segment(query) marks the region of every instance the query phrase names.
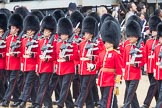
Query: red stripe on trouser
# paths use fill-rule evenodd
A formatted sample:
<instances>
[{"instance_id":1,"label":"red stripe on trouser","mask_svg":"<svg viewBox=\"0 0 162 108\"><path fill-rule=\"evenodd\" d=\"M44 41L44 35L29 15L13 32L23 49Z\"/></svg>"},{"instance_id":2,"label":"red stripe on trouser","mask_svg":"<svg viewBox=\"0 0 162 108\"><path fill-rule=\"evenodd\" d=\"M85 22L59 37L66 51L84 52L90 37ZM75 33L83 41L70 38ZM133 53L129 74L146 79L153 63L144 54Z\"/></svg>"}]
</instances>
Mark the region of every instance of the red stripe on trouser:
<instances>
[{"instance_id":1,"label":"red stripe on trouser","mask_svg":"<svg viewBox=\"0 0 162 108\"><path fill-rule=\"evenodd\" d=\"M20 72L16 71L16 76L15 80L13 84L13 88L10 90L12 91L8 98L7 97L7 101L10 99L12 94L13 94L17 81L17 80L19 73ZM10 78L11 74L10 72L9 78ZM12 72L13 72L13 71L12 70ZM10 80L11 79L9 79L9 80ZM8 84L8 86L9 86L9 85ZM8 89L8 88L7 87L7 89Z\"/></svg>"},{"instance_id":2,"label":"red stripe on trouser","mask_svg":"<svg viewBox=\"0 0 162 108\"><path fill-rule=\"evenodd\" d=\"M90 79L88 83L87 88L85 91L85 95L82 101L81 102L82 107L84 103L85 102L88 95L90 88L90 84L91 86L93 76L90 76Z\"/></svg>"},{"instance_id":3,"label":"red stripe on trouser","mask_svg":"<svg viewBox=\"0 0 162 108\"><path fill-rule=\"evenodd\" d=\"M64 103L66 101L67 97L70 92L70 88L73 76L71 74L70 77L68 87L66 91L66 96L65 94Z\"/></svg>"},{"instance_id":4,"label":"red stripe on trouser","mask_svg":"<svg viewBox=\"0 0 162 108\"><path fill-rule=\"evenodd\" d=\"M45 86L46 85L42 94L42 97L40 101L39 105L42 105L44 97L45 94L48 87L48 84L50 79L50 75L48 73L48 77L46 81L46 82ZM41 86L41 85L40 84L40 86Z\"/></svg>"},{"instance_id":5,"label":"red stripe on trouser","mask_svg":"<svg viewBox=\"0 0 162 108\"><path fill-rule=\"evenodd\" d=\"M112 99L113 91L113 87L110 87L109 93L108 96L106 108L110 108L111 104L112 101L113 103Z\"/></svg>"}]
</instances>

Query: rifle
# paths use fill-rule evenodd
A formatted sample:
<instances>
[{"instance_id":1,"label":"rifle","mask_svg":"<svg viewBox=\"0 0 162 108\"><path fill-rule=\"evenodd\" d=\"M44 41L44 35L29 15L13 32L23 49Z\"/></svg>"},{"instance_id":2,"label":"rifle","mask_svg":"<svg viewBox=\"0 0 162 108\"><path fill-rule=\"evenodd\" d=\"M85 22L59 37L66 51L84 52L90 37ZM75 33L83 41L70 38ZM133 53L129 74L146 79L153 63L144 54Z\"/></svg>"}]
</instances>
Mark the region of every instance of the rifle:
<instances>
[{"instance_id":1,"label":"rifle","mask_svg":"<svg viewBox=\"0 0 162 108\"><path fill-rule=\"evenodd\" d=\"M81 33L78 38L79 39L74 39L74 43L75 41L78 45L82 40L82 36L83 37Z\"/></svg>"},{"instance_id":2,"label":"rifle","mask_svg":"<svg viewBox=\"0 0 162 108\"><path fill-rule=\"evenodd\" d=\"M98 34L92 38L91 43L87 44L85 48L85 49L89 50L88 51L86 55L87 57L92 54L93 51L98 50L98 47L95 48L93 47L98 45L96 42L100 34L100 32L98 32ZM99 28L95 27L95 31L96 30ZM99 26L99 25L98 24L98 26Z\"/></svg>"},{"instance_id":3,"label":"rifle","mask_svg":"<svg viewBox=\"0 0 162 108\"><path fill-rule=\"evenodd\" d=\"M132 57L130 61L131 64L134 64L136 58L140 58L141 56L140 57L137 53L142 51L139 50L141 46L141 44L143 41L144 36L145 24L147 23L145 23L142 28L141 35L141 36L138 40L136 46L136 48L131 50L130 53L131 56L132 54Z\"/></svg>"},{"instance_id":4,"label":"rifle","mask_svg":"<svg viewBox=\"0 0 162 108\"><path fill-rule=\"evenodd\" d=\"M20 41L24 33L24 30L22 31L21 32L18 36L16 40L16 42L12 42L10 46L11 50L11 52L14 52L17 47L18 49L21 45L20 46L21 41Z\"/></svg>"},{"instance_id":5,"label":"rifle","mask_svg":"<svg viewBox=\"0 0 162 108\"><path fill-rule=\"evenodd\" d=\"M8 35L10 31L11 30L7 30L3 35L1 40L0 41L0 49L2 49L6 47L6 43L5 40Z\"/></svg>"},{"instance_id":6,"label":"rifle","mask_svg":"<svg viewBox=\"0 0 162 108\"><path fill-rule=\"evenodd\" d=\"M161 50L158 56L160 60L160 62L158 62L159 69L160 68L162 68L162 52Z\"/></svg>"},{"instance_id":7,"label":"rifle","mask_svg":"<svg viewBox=\"0 0 162 108\"><path fill-rule=\"evenodd\" d=\"M68 39L66 44L62 44L60 48L61 51L59 55L61 59L62 58L66 56L64 55L68 52L72 52L74 50L72 49L68 49L68 47L72 47L70 48L74 47L70 44L73 42L73 39L75 35L73 32L73 35ZM79 21L75 28L74 30L75 30L79 27L80 23Z\"/></svg>"},{"instance_id":8,"label":"rifle","mask_svg":"<svg viewBox=\"0 0 162 108\"><path fill-rule=\"evenodd\" d=\"M143 43L143 38L141 37L138 41L136 45L136 48L135 48L130 51L130 55L132 55L132 57L130 61L130 63L134 64L132 63L134 63L136 58L140 58L141 56L138 55L138 52L141 52L140 48L141 46L142 41Z\"/></svg>"},{"instance_id":9,"label":"rifle","mask_svg":"<svg viewBox=\"0 0 162 108\"><path fill-rule=\"evenodd\" d=\"M39 30L34 36L32 40L27 42L26 46L27 48L27 52L31 52L32 48L37 48L38 46L38 40L37 42L39 32Z\"/></svg>"},{"instance_id":10,"label":"rifle","mask_svg":"<svg viewBox=\"0 0 162 108\"><path fill-rule=\"evenodd\" d=\"M52 43L54 40L54 35L56 34L54 34L52 35L51 36L47 44L42 46L41 51L43 52L40 56L40 58L51 58L51 56L48 56L46 55L53 52L53 50L49 48L53 48Z\"/></svg>"}]
</instances>

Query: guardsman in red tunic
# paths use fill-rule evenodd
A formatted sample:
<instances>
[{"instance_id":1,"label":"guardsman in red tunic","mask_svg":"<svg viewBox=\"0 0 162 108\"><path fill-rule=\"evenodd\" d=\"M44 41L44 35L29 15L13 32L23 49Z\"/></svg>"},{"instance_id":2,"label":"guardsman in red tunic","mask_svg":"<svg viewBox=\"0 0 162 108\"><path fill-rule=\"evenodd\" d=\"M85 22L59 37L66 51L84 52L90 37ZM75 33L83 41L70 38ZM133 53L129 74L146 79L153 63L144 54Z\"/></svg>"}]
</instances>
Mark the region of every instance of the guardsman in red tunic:
<instances>
[{"instance_id":1,"label":"guardsman in red tunic","mask_svg":"<svg viewBox=\"0 0 162 108\"><path fill-rule=\"evenodd\" d=\"M36 57L37 53L38 43L37 39L38 35L37 33L39 29L39 20L36 16L30 15L26 17L24 21L24 32L26 35L26 39L25 37L22 41L21 51L22 55L22 64L23 62L22 68L22 72L24 72L24 74L25 80L23 89L21 94L19 98L19 104L18 104L14 107L24 108L26 104L27 98L28 100L31 95L31 90L35 81L36 77L36 71L35 73L36 65L36 61L37 63Z\"/></svg>"},{"instance_id":2,"label":"guardsman in red tunic","mask_svg":"<svg viewBox=\"0 0 162 108\"><path fill-rule=\"evenodd\" d=\"M71 19L73 25L73 29L75 29L74 33L75 32L74 42L77 43L78 46L78 48L82 38L81 36L80 38L81 34L82 22L84 18L84 17L81 12L80 12L77 10L71 13L73 14L70 15L70 19ZM78 73L79 69L79 59L75 61L75 74L73 80L72 87L73 91L72 89L73 93L73 98L76 100L79 95L80 89L80 82ZM76 28L76 27L79 22L79 27Z\"/></svg>"},{"instance_id":3,"label":"guardsman in red tunic","mask_svg":"<svg viewBox=\"0 0 162 108\"><path fill-rule=\"evenodd\" d=\"M93 96L94 105L97 106L99 105L99 92L97 87L97 83L96 83L97 81L94 81L94 83L92 88L92 96ZM100 17L99 14L97 12L91 12L87 14L87 16L91 16L97 20L97 23L98 23L98 27L100 27L101 26L101 20L100 20ZM101 36L99 35L98 39L97 40L96 42L97 44L101 44L102 43L103 45L102 48L105 45L102 43ZM95 80L98 77L98 71L97 72ZM99 48L100 50L102 50ZM109 14L109 15L112 16ZM100 46L99 46L100 47Z\"/></svg>"},{"instance_id":4,"label":"guardsman in red tunic","mask_svg":"<svg viewBox=\"0 0 162 108\"><path fill-rule=\"evenodd\" d=\"M46 107L51 108L52 108L52 102L46 101L51 98L50 97L48 90L48 87L51 76L53 72L53 67L54 69L53 63L56 59L56 42L54 42L54 36L56 32L56 19L51 16L47 16L42 20L41 27L41 32L43 32L43 38L39 40L38 45L37 59L38 67L37 72L39 75L39 83L40 83L37 94L35 102L36 103L31 106L33 108L42 108L42 106L43 102L47 102Z\"/></svg>"},{"instance_id":5,"label":"guardsman in red tunic","mask_svg":"<svg viewBox=\"0 0 162 108\"><path fill-rule=\"evenodd\" d=\"M150 81L150 86L149 86L147 94L143 104L145 104L141 107L144 108L149 108L149 107L154 96L155 96L156 102L158 98L158 94L157 89L158 89L157 82L154 77L153 74L153 68L154 50L155 48L158 43L157 34L157 29L156 31L157 25L161 22L160 18L159 18L156 16L152 16L149 20L149 24L150 30L152 34L152 38L147 40L144 48L145 55L144 55L146 65L145 63L146 68L145 66L148 75L149 83Z\"/></svg>"},{"instance_id":6,"label":"guardsman in red tunic","mask_svg":"<svg viewBox=\"0 0 162 108\"><path fill-rule=\"evenodd\" d=\"M102 39L104 43L105 47L105 51L104 49L99 55L98 64L97 62L97 67L99 67L100 68L98 80L98 86L100 86L102 94L100 102L100 108L116 108L118 107L117 103L117 99L115 93L114 95L115 80L115 79L119 80L121 79L122 71L122 58L120 53L116 50L119 44L120 38L120 30L118 24L111 20L107 21L105 21L102 25L100 30Z\"/></svg>"},{"instance_id":7,"label":"guardsman in red tunic","mask_svg":"<svg viewBox=\"0 0 162 108\"><path fill-rule=\"evenodd\" d=\"M0 89L1 87L0 92L0 101L4 100L3 99L3 97L5 93L5 85L6 81L5 74L6 74L5 69L5 64L6 50L6 46L5 42L6 40L7 34L4 33L9 32L5 30L7 30L7 16L6 18L5 14L0 14L0 20L1 18L0 23L0 42L1 40L0 47Z\"/></svg>"},{"instance_id":8,"label":"guardsman in red tunic","mask_svg":"<svg viewBox=\"0 0 162 108\"><path fill-rule=\"evenodd\" d=\"M57 69L56 74L60 75L59 76L59 82L61 89L59 97L59 101L58 99L57 104L59 108L63 108L64 104L65 100L66 102L66 107L69 108L73 108L74 106L72 98L70 89L71 83L73 79L75 72L75 63L74 61L78 59L78 48L77 44L73 42L73 37L74 39L75 34L73 34L73 29L72 24L70 20L66 18L61 18L58 22L58 33L61 39L61 41L57 43L57 50L56 48L57 56Z\"/></svg>"},{"instance_id":9,"label":"guardsman in red tunic","mask_svg":"<svg viewBox=\"0 0 162 108\"><path fill-rule=\"evenodd\" d=\"M162 102L161 104L162 100L162 23L159 23L157 27L157 39L159 40L159 44L155 47L154 54L153 65L153 69L154 73L153 73L156 80L157 80L158 86L158 92L159 94L158 99L156 104L156 108L161 108L162 106Z\"/></svg>"},{"instance_id":10,"label":"guardsman in red tunic","mask_svg":"<svg viewBox=\"0 0 162 108\"><path fill-rule=\"evenodd\" d=\"M54 63L55 69L52 76L50 81L49 88L51 95L52 96L54 90L55 92L54 91L55 94L55 100L58 100L59 98L60 91L60 87L58 83L57 84L58 80L58 74L57 76L56 71L57 63L56 62ZM54 16L57 22L58 22L59 19L63 17L65 17L65 15L63 11L64 10L58 9L54 10L54 12L52 14L53 18ZM56 32L55 39L55 41L59 41L59 36ZM55 104L56 104L56 101L52 102ZM52 100L52 97L51 98Z\"/></svg>"},{"instance_id":11,"label":"guardsman in red tunic","mask_svg":"<svg viewBox=\"0 0 162 108\"><path fill-rule=\"evenodd\" d=\"M141 46L142 40L140 37L141 35L141 28L139 22L138 22L134 20L130 20L127 25L126 28L126 33L128 37L130 44L126 45L125 50L124 48L123 58L123 62L125 73L124 77L126 85L125 98L125 100L123 108L129 108L130 106L130 105L134 108L139 108L139 104L136 96L136 92L139 82L139 81L141 77L141 68L144 64L143 55L143 46Z\"/></svg>"},{"instance_id":12,"label":"guardsman in red tunic","mask_svg":"<svg viewBox=\"0 0 162 108\"><path fill-rule=\"evenodd\" d=\"M82 41L79 46L80 58L80 67L79 72L81 84L80 87L80 93L75 103L76 106L78 106L78 108L82 108L85 102L86 102L86 107L89 108L94 108L93 100L92 91L92 87L93 87L96 76L96 71L97 71L95 67L91 65L96 64L96 63L98 56L100 48L99 50L99 46L101 45L96 43L96 42L98 38L98 24L95 18L94 18L90 16L84 18L82 25L82 31L84 39Z\"/></svg>"},{"instance_id":13,"label":"guardsman in red tunic","mask_svg":"<svg viewBox=\"0 0 162 108\"><path fill-rule=\"evenodd\" d=\"M7 107L9 106L9 102L12 95L15 89L18 89L17 83L17 79L19 74L20 68L20 60L21 52L20 48L21 44L21 34L19 37L18 35L20 32L22 28L22 24L23 22L22 17L18 14L14 14L10 16L9 22L10 34L8 36L6 40L6 69L8 72L8 79L10 83L9 84L6 91L4 96L3 98L3 102L1 104L2 106ZM15 101L15 104L18 99L17 99L13 101Z\"/></svg>"}]
</instances>

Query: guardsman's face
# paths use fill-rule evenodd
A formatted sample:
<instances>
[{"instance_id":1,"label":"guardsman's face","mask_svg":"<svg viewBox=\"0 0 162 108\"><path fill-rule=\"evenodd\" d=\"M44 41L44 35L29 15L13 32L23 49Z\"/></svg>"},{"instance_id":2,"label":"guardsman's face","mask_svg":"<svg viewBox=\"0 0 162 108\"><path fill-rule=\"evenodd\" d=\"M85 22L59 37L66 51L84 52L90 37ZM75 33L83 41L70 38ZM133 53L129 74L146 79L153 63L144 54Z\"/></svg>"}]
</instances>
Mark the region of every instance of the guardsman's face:
<instances>
[{"instance_id":1,"label":"guardsman's face","mask_svg":"<svg viewBox=\"0 0 162 108\"><path fill-rule=\"evenodd\" d=\"M108 49L113 48L113 44L108 42L105 42L104 45L106 49Z\"/></svg>"},{"instance_id":2,"label":"guardsman's face","mask_svg":"<svg viewBox=\"0 0 162 108\"><path fill-rule=\"evenodd\" d=\"M52 32L48 29L44 29L44 32L43 33L45 38L47 38L51 36L52 34Z\"/></svg>"},{"instance_id":3,"label":"guardsman's face","mask_svg":"<svg viewBox=\"0 0 162 108\"><path fill-rule=\"evenodd\" d=\"M153 37L157 36L157 31L152 31L152 35Z\"/></svg>"},{"instance_id":4,"label":"guardsman's face","mask_svg":"<svg viewBox=\"0 0 162 108\"><path fill-rule=\"evenodd\" d=\"M27 30L26 35L30 37L34 36L35 31L31 30Z\"/></svg>"},{"instance_id":5,"label":"guardsman's face","mask_svg":"<svg viewBox=\"0 0 162 108\"><path fill-rule=\"evenodd\" d=\"M64 41L68 40L69 36L70 35L65 34L61 34L61 40Z\"/></svg>"},{"instance_id":6,"label":"guardsman's face","mask_svg":"<svg viewBox=\"0 0 162 108\"><path fill-rule=\"evenodd\" d=\"M162 37L159 38L159 42L162 46Z\"/></svg>"},{"instance_id":7,"label":"guardsman's face","mask_svg":"<svg viewBox=\"0 0 162 108\"><path fill-rule=\"evenodd\" d=\"M93 34L86 32L85 32L84 36L86 40L91 40L93 36Z\"/></svg>"},{"instance_id":8,"label":"guardsman's face","mask_svg":"<svg viewBox=\"0 0 162 108\"><path fill-rule=\"evenodd\" d=\"M73 30L75 34L75 35L79 35L80 31L80 28L75 29L77 30L73 29Z\"/></svg>"},{"instance_id":9,"label":"guardsman's face","mask_svg":"<svg viewBox=\"0 0 162 108\"><path fill-rule=\"evenodd\" d=\"M18 35L17 34L19 30L20 29L15 26L11 26L10 30L10 34L14 35Z\"/></svg>"},{"instance_id":10,"label":"guardsman's face","mask_svg":"<svg viewBox=\"0 0 162 108\"><path fill-rule=\"evenodd\" d=\"M132 36L128 37L128 38L131 44L135 44L137 42L138 38L134 36Z\"/></svg>"},{"instance_id":11,"label":"guardsman's face","mask_svg":"<svg viewBox=\"0 0 162 108\"><path fill-rule=\"evenodd\" d=\"M0 37L4 34L4 30L0 28Z\"/></svg>"}]
</instances>

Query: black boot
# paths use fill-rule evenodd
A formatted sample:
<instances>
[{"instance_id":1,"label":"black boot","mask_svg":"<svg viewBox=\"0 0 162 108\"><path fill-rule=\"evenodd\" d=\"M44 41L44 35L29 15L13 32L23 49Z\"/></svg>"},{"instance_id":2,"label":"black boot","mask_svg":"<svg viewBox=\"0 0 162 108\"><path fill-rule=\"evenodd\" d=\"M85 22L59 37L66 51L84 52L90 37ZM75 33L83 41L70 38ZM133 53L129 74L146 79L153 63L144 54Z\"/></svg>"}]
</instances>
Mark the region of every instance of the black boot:
<instances>
[{"instance_id":1,"label":"black boot","mask_svg":"<svg viewBox=\"0 0 162 108\"><path fill-rule=\"evenodd\" d=\"M149 108L149 106L145 104L141 107L139 108Z\"/></svg>"},{"instance_id":2,"label":"black boot","mask_svg":"<svg viewBox=\"0 0 162 108\"><path fill-rule=\"evenodd\" d=\"M57 108L64 108L61 106L59 104Z\"/></svg>"},{"instance_id":3,"label":"black boot","mask_svg":"<svg viewBox=\"0 0 162 108\"><path fill-rule=\"evenodd\" d=\"M26 106L26 102L21 102L18 108L25 108Z\"/></svg>"},{"instance_id":4,"label":"black boot","mask_svg":"<svg viewBox=\"0 0 162 108\"><path fill-rule=\"evenodd\" d=\"M41 108L41 105L36 105L35 108Z\"/></svg>"},{"instance_id":5,"label":"black boot","mask_svg":"<svg viewBox=\"0 0 162 108\"><path fill-rule=\"evenodd\" d=\"M14 102L14 103L9 106L11 107L18 107L19 106L21 102L17 101L19 102Z\"/></svg>"},{"instance_id":6,"label":"black boot","mask_svg":"<svg viewBox=\"0 0 162 108\"><path fill-rule=\"evenodd\" d=\"M5 107L9 107L9 101L3 101L0 105L0 106Z\"/></svg>"}]
</instances>

